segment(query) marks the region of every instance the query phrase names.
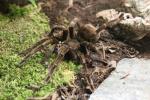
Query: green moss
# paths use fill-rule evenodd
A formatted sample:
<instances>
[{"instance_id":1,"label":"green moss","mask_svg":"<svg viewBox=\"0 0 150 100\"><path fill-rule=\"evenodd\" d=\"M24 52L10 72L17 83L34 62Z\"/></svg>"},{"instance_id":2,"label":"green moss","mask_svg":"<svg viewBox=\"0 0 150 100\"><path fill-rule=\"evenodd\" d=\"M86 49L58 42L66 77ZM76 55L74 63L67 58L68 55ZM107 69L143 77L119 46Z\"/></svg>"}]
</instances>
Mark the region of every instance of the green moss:
<instances>
[{"instance_id":1,"label":"green moss","mask_svg":"<svg viewBox=\"0 0 150 100\"><path fill-rule=\"evenodd\" d=\"M42 59L42 54L39 53L37 54L28 61L26 65L19 69L16 65L20 62L22 58L18 55L18 53L26 49L37 41L45 32L50 31L48 23L48 19L44 14L40 12L40 8L36 8L30 5L24 8L29 9L29 13L21 17L18 17L11 19L5 16L1 15L0 16L0 99L3 100L23 100L27 98L28 97L33 95L32 91L25 88L26 85L31 84L42 84L42 82L45 77L47 72L46 68L39 63ZM75 65L71 62L67 63L68 62L63 62L57 70L53 77L53 81L45 86L39 91L34 94L34 95L38 96L42 96L51 92L55 90L57 86L63 84L63 83L67 83L71 80L74 79L74 75L75 73L79 68L80 67Z\"/></svg>"},{"instance_id":2,"label":"green moss","mask_svg":"<svg viewBox=\"0 0 150 100\"><path fill-rule=\"evenodd\" d=\"M11 17L17 17L26 15L29 11L28 10L26 7L20 7L14 4L10 4L12 5L9 5L9 14L7 14Z\"/></svg>"}]
</instances>

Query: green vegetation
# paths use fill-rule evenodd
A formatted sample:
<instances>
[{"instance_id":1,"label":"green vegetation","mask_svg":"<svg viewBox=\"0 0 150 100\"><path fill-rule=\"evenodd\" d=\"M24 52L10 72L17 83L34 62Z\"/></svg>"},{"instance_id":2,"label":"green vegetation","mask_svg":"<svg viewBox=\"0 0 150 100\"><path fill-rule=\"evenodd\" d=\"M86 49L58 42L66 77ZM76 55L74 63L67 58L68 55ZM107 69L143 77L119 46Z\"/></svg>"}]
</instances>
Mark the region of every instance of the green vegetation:
<instances>
[{"instance_id":1,"label":"green vegetation","mask_svg":"<svg viewBox=\"0 0 150 100\"><path fill-rule=\"evenodd\" d=\"M45 67L40 64L43 55L39 53L34 56L30 61L28 61L26 65L19 69L16 65L21 61L21 57L17 54L20 52L24 50L36 42L45 32L50 31L48 23L48 19L44 14L40 12L40 8L34 7L30 5L27 6L22 9L27 9L28 13L21 17L15 17L12 19L9 18L0 14L0 99L3 100L23 100L30 96L33 96L33 95L32 91L25 88L26 85L31 84L38 84L36 85L42 84L42 82L46 75L47 71ZM34 96L42 96L46 95L55 90L57 86L63 84L63 83L67 83L71 80L74 79L74 73L78 71L79 67L80 66L77 66L71 62L63 62L59 67L56 72L53 76L53 81L45 86L39 91L34 94ZM17 12L18 15L21 12ZM52 58L49 60L53 60Z\"/></svg>"},{"instance_id":2,"label":"green vegetation","mask_svg":"<svg viewBox=\"0 0 150 100\"><path fill-rule=\"evenodd\" d=\"M20 17L26 15L29 11L31 9L29 9L25 7L20 7L14 4L10 4L12 5L9 5L9 9L10 11L8 15L10 17Z\"/></svg>"}]
</instances>

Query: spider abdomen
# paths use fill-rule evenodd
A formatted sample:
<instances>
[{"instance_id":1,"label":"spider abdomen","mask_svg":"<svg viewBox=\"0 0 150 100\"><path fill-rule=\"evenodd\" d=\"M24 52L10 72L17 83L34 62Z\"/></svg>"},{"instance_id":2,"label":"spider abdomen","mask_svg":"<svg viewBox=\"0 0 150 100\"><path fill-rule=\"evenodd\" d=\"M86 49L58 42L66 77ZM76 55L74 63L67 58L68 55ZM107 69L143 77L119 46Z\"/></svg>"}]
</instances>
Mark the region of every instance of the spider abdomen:
<instances>
[{"instance_id":1,"label":"spider abdomen","mask_svg":"<svg viewBox=\"0 0 150 100\"><path fill-rule=\"evenodd\" d=\"M97 41L99 38L99 36L97 32L96 33L97 28L90 24L86 24L82 26L81 26L79 30L79 34L81 37L82 38L88 41Z\"/></svg>"}]
</instances>

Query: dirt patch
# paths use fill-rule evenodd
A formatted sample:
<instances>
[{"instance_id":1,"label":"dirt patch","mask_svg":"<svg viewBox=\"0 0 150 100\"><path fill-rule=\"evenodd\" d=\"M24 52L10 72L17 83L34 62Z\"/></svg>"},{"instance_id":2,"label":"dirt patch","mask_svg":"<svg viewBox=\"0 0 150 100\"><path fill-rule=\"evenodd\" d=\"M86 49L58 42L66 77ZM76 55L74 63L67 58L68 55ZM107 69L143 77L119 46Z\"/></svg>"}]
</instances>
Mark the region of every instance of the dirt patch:
<instances>
[{"instance_id":1,"label":"dirt patch","mask_svg":"<svg viewBox=\"0 0 150 100\"><path fill-rule=\"evenodd\" d=\"M52 26L56 24L64 24L63 19L63 18L68 20L69 21L73 19L74 17L78 17L85 21L85 22L95 24L96 22L95 14L99 11L106 9L113 8L119 8L121 6L122 2L121 0L110 0L112 1L107 0L103 1L104 0L74 0L73 7L72 7L68 9L69 4L68 0L40 0L40 2L42 3L41 7L42 5L42 11L46 13L45 14L50 18L50 25Z\"/></svg>"}]
</instances>

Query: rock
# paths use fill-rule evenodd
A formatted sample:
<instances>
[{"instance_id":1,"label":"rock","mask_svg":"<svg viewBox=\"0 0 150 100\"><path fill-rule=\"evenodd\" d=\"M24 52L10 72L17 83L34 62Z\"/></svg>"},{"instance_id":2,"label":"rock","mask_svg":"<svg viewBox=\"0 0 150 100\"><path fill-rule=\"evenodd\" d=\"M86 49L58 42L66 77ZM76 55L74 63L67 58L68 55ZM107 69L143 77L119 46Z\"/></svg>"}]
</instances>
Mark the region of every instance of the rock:
<instances>
[{"instance_id":1,"label":"rock","mask_svg":"<svg viewBox=\"0 0 150 100\"><path fill-rule=\"evenodd\" d=\"M104 20L106 22L113 20L119 17L119 12L114 9L106 9L108 10L103 10L99 12L96 14L96 18L101 18L101 20Z\"/></svg>"},{"instance_id":2,"label":"rock","mask_svg":"<svg viewBox=\"0 0 150 100\"><path fill-rule=\"evenodd\" d=\"M124 20L123 20L119 23L110 29L112 33L120 38L125 38L123 39L128 40L137 41L143 39L145 37L150 37L150 0L124 0L122 4L123 6L120 8L125 9L125 11L128 13L123 12L124 14ZM112 20L118 17L120 13L114 9L109 9L101 11L96 14L96 17L100 19L100 23L103 22L105 22L104 23Z\"/></svg>"},{"instance_id":3,"label":"rock","mask_svg":"<svg viewBox=\"0 0 150 100\"><path fill-rule=\"evenodd\" d=\"M146 17L150 16L150 0L124 0L124 6L126 10L127 8L127 11L137 16L142 16L146 18Z\"/></svg>"},{"instance_id":4,"label":"rock","mask_svg":"<svg viewBox=\"0 0 150 100\"><path fill-rule=\"evenodd\" d=\"M128 37L132 39L130 40L136 41L140 40L146 36L148 36L149 38L150 34L150 23L146 22L147 21L140 17L134 17L136 18L131 18L123 20L119 23L119 27L120 25L122 27L122 31L123 29L126 33L126 37Z\"/></svg>"},{"instance_id":5,"label":"rock","mask_svg":"<svg viewBox=\"0 0 150 100\"><path fill-rule=\"evenodd\" d=\"M128 58L121 60L118 64L116 70L105 80L104 81L95 92L91 95L89 100L150 100L150 94L149 96L150 90L150 70L150 60L134 58L132 59L126 59Z\"/></svg>"}]
</instances>

